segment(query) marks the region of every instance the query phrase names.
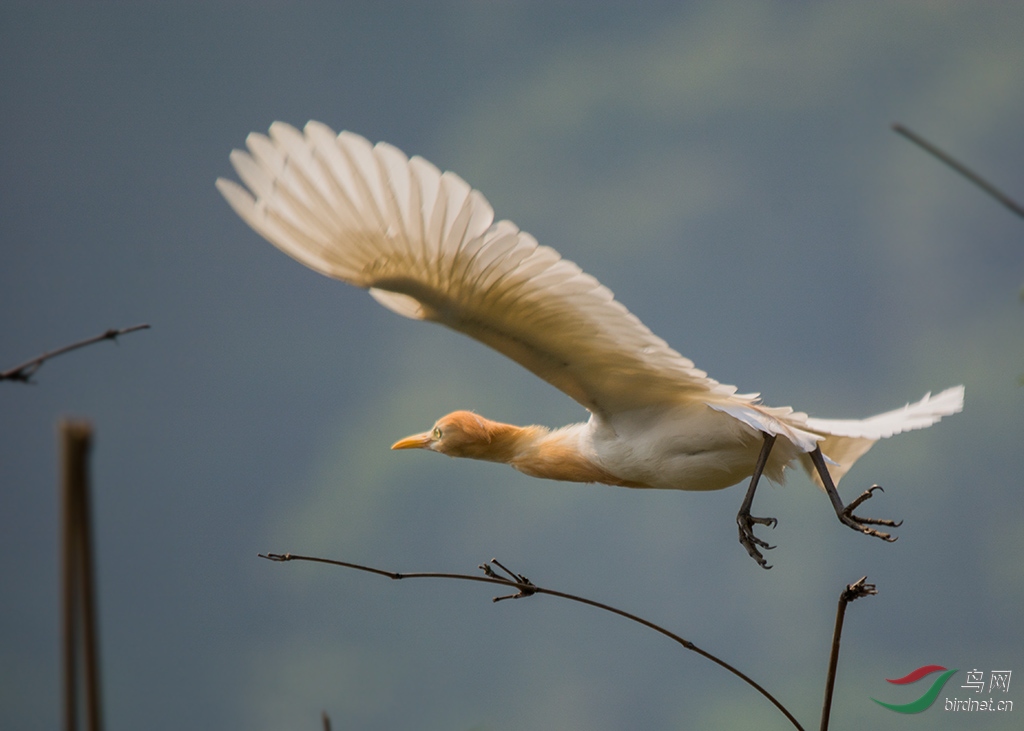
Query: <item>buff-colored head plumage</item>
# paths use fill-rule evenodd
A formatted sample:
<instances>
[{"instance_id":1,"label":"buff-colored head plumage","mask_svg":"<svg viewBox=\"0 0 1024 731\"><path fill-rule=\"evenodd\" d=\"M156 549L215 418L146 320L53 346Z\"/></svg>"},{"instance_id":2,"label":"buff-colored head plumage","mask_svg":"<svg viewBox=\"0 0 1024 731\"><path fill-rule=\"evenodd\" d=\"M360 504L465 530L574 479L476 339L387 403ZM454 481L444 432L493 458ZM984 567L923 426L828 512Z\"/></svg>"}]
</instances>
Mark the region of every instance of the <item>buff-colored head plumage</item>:
<instances>
[{"instance_id":1,"label":"buff-colored head plumage","mask_svg":"<svg viewBox=\"0 0 1024 731\"><path fill-rule=\"evenodd\" d=\"M492 461L508 461L503 437L509 436L517 427L492 421L469 411L460 410L450 413L437 421L431 431L405 437L392 445L391 449L426 449L455 457L471 458Z\"/></svg>"}]
</instances>

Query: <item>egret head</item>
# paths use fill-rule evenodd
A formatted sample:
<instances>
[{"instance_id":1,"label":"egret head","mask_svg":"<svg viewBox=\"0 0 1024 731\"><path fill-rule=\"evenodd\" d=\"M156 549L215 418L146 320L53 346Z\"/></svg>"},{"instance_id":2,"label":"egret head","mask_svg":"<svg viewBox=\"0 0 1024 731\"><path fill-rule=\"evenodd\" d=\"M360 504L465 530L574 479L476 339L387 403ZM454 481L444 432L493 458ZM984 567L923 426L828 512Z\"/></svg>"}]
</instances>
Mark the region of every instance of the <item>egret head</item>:
<instances>
[{"instance_id":1,"label":"egret head","mask_svg":"<svg viewBox=\"0 0 1024 731\"><path fill-rule=\"evenodd\" d=\"M495 450L494 439L509 426L491 421L469 411L455 411L439 419L431 431L405 437L392 445L391 449L426 449L455 457L471 458L497 461L499 457Z\"/></svg>"}]
</instances>

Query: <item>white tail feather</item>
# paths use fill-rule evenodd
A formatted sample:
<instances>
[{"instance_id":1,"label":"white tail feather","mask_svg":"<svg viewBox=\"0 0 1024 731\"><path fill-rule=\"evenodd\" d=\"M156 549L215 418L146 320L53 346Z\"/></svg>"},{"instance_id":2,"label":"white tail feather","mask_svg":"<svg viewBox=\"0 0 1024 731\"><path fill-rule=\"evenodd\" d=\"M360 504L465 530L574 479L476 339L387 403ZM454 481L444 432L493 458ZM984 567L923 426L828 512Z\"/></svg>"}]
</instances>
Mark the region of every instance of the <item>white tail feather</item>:
<instances>
[{"instance_id":1,"label":"white tail feather","mask_svg":"<svg viewBox=\"0 0 1024 731\"><path fill-rule=\"evenodd\" d=\"M937 422L943 417L958 413L963 409L964 397L964 387L960 385L945 390L933 397L929 392L919 401L894 410L860 420L840 420L807 418L805 428L824 437L818 445L830 462L829 471L834 483L838 484L840 480L859 458L865 454L876 441L902 432L925 428ZM803 454L801 460L808 472L820 487L821 482L807 454Z\"/></svg>"}]
</instances>

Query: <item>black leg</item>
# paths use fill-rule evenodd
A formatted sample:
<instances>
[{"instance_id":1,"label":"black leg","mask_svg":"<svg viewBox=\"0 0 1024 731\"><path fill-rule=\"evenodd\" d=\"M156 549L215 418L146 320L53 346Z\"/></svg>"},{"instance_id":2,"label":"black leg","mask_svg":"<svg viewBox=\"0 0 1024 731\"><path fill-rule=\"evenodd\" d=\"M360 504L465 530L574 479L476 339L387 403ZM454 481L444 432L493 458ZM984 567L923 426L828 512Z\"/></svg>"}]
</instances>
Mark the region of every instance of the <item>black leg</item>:
<instances>
[{"instance_id":1,"label":"black leg","mask_svg":"<svg viewBox=\"0 0 1024 731\"><path fill-rule=\"evenodd\" d=\"M772 568L767 563L759 548L769 550L775 548L753 534L753 524L760 524L774 528L777 523L776 518L753 517L750 512L758 483L768 460L772 448L776 439L775 435L763 432L763 445L753 472L746 495L736 518L740 542L746 549L749 555L763 568L768 569Z\"/></svg>"},{"instance_id":2,"label":"black leg","mask_svg":"<svg viewBox=\"0 0 1024 731\"><path fill-rule=\"evenodd\" d=\"M853 511L873 495L875 490L883 490L880 486L874 485L863 493L848 505L844 506L830 475L819 447L809 454L811 459L821 479L839 520L844 524L862 533L875 536L889 542L897 541L897 538L888 533L867 526L880 525L891 527L899 527L903 522L885 519L864 518L854 515Z\"/></svg>"}]
</instances>

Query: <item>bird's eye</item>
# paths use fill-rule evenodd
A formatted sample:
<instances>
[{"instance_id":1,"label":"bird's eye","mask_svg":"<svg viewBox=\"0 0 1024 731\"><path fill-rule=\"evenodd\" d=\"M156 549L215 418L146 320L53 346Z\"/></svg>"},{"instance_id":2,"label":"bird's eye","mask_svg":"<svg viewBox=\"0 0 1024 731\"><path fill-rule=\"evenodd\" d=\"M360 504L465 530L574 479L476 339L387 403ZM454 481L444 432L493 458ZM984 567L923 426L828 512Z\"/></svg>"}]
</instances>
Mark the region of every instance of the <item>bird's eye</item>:
<instances>
[{"instance_id":1,"label":"bird's eye","mask_svg":"<svg viewBox=\"0 0 1024 731\"><path fill-rule=\"evenodd\" d=\"M439 427L435 427L432 432L432 438L435 440L440 440L442 437L442 431Z\"/></svg>"}]
</instances>

